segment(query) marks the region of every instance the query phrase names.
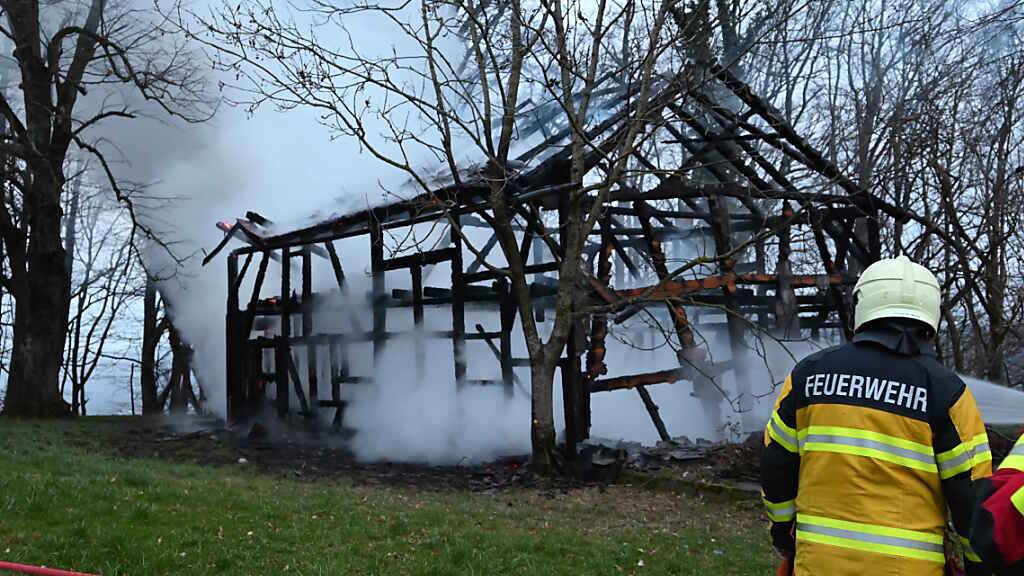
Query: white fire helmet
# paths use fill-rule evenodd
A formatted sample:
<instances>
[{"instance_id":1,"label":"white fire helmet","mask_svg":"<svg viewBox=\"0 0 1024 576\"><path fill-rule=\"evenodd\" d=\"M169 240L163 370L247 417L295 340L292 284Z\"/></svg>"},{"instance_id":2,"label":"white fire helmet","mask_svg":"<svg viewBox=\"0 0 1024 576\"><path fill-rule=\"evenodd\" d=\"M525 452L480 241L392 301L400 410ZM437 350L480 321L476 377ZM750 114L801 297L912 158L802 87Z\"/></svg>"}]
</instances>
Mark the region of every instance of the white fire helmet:
<instances>
[{"instance_id":1,"label":"white fire helmet","mask_svg":"<svg viewBox=\"0 0 1024 576\"><path fill-rule=\"evenodd\" d=\"M872 264L863 272L854 288L855 307L854 330L859 330L865 323L882 318L905 318L919 321L926 324L937 331L940 318L940 289L937 279L929 270L902 255L893 259L884 259Z\"/></svg>"}]
</instances>

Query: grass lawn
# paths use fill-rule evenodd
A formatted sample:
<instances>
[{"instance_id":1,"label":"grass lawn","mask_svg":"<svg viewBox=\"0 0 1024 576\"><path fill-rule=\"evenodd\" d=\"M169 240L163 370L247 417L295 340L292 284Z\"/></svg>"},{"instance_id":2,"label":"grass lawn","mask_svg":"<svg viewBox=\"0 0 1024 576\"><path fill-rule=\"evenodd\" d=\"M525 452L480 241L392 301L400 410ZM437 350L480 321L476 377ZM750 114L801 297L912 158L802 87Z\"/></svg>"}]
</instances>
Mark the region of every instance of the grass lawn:
<instances>
[{"instance_id":1,"label":"grass lawn","mask_svg":"<svg viewBox=\"0 0 1024 576\"><path fill-rule=\"evenodd\" d=\"M396 574L572 574L766 575L773 573L773 562L758 501L697 497L625 486L574 489L565 493L523 488L507 489L491 494L407 487L357 485L344 479L307 481L262 474L245 465L214 467L141 459L126 460L73 441L77 436L109 423L87 419L67 422L19 422L0 419L0 559L105 574L299 574L303 575Z\"/></svg>"}]
</instances>

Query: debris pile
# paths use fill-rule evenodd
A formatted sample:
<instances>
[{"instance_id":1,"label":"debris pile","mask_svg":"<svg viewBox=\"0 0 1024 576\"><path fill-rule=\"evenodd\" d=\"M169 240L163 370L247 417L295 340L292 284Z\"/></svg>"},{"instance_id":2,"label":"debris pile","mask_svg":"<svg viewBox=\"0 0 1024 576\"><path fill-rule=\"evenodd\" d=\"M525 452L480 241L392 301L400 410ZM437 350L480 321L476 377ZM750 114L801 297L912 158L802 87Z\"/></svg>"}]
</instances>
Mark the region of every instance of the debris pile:
<instances>
[{"instance_id":1,"label":"debris pile","mask_svg":"<svg viewBox=\"0 0 1024 576\"><path fill-rule=\"evenodd\" d=\"M667 441L659 441L655 446L645 446L637 442L620 441L600 438L590 438L580 443L578 448L579 460L583 466L616 473L625 468L636 471L655 471L667 466L703 460L715 444L705 439L701 438L694 442L684 435Z\"/></svg>"},{"instance_id":2,"label":"debris pile","mask_svg":"<svg viewBox=\"0 0 1024 576\"><path fill-rule=\"evenodd\" d=\"M624 470L643 473L656 472L662 470L681 470L680 477L702 481L726 481L736 483L749 483L758 481L762 442L760 434L751 434L743 443L715 443L702 438L693 441L683 436L660 442L653 446L645 446L639 443L597 438L589 439L579 444L578 452L579 456L574 465L575 476L585 481L611 482Z\"/></svg>"}]
</instances>

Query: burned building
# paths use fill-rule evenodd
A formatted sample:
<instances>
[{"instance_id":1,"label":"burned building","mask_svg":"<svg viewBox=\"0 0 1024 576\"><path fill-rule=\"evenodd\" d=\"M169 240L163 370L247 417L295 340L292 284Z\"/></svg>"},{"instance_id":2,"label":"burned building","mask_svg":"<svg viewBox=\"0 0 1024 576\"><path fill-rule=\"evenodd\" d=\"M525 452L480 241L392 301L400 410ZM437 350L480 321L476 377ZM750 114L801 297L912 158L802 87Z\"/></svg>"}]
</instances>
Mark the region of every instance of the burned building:
<instances>
[{"instance_id":1,"label":"burned building","mask_svg":"<svg viewBox=\"0 0 1024 576\"><path fill-rule=\"evenodd\" d=\"M596 309L576 323L559 363L568 447L590 434L590 395L635 388L661 438L670 436L646 387L689 380L696 399L710 408L722 399L717 380L729 374L740 413L749 402L750 362L756 338L798 339L829 333L837 339L849 336L852 275L880 256L879 219L912 217L858 187L744 82L716 64L701 68L698 81L666 81L654 100L658 146L672 148L670 167L664 158L635 153L638 165L649 168L646 176L613 187L583 250L587 285L578 289L578 310ZM347 386L372 386L373 370L355 368L354 356L380 358L387 343L409 336L389 328L389 318L408 317L423 339L447 342L453 382L434 382L429 385L498 386L515 395L517 381L528 378L529 359L516 351L517 308L507 281L497 270L504 266L489 228L492 210L482 186L470 176L423 194L341 214L298 229L269 231L268 220L254 212L224 227L225 239L207 258L207 262L233 239L246 242L227 256L227 407L232 420L270 405L282 417L301 415L344 423ZM565 131L544 137L519 155L509 204L516 213L517 231L537 315L543 317L556 292L562 236L558 215L570 184L566 168L570 155ZM324 326L316 310L330 295L314 291L313 260L329 263L334 293L343 294L353 277L337 242L356 239L368 254L370 282L366 322L354 321L341 329ZM622 374L608 363L609 331L642 313L655 320L676 353L668 364ZM443 228L453 218L466 230L477 229L484 240L473 251L452 227L445 228L443 242L386 254L385 235L403 235L415 227L433 223ZM626 107L594 125L587 135L599 148L631 111ZM722 334L732 352L724 360L710 357L702 332L713 329ZM497 372L473 366L465 352L467 345L482 346ZM440 265L450 270L439 287L426 281L424 271ZM448 320L443 328L423 326L426 311L440 310ZM269 266L280 269L279 285L266 285ZM419 367L428 361L420 347L408 360ZM481 322L467 322L467 306L482 312ZM586 168L600 170L600 154L589 154ZM241 291L246 278L254 278L251 290ZM673 259L694 265L672 267Z\"/></svg>"}]
</instances>

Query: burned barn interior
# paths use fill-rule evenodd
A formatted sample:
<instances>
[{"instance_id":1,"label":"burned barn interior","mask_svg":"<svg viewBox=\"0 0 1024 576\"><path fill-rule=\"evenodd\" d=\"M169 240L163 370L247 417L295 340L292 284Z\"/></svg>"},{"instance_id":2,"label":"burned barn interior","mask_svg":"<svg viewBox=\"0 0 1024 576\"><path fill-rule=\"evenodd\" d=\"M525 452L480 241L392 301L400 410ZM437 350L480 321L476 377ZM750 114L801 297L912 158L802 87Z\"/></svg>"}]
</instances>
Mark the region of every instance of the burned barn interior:
<instances>
[{"instance_id":1,"label":"burned barn interior","mask_svg":"<svg viewBox=\"0 0 1024 576\"><path fill-rule=\"evenodd\" d=\"M638 149L635 163L650 169L646 177L611 189L583 253L588 286L578 291L577 309L598 308L575 323L560 363L566 446L570 454L591 429L591 395L635 389L661 439L670 438L660 412L647 387L689 380L695 400L712 409L722 400L718 379L729 373L739 414L749 407L749 382L765 375L751 373L756 338L837 340L849 336L850 288L857 270L880 257L879 218L907 219L907 214L860 189L749 86L726 70L711 64L701 69L699 81L665 82L655 100L657 145L676 152L647 157ZM433 386L495 386L512 395L528 392L529 360L515 340L518 310L505 277L493 270L508 264L491 258L501 251L489 229L491 210L486 196L470 177L424 194L346 213L292 230L271 229L268 218L252 212L232 224L221 224L226 236L207 261L234 240L245 242L227 255L226 375L228 419L233 422L268 407L282 417L318 419L342 428L346 420L346 387L373 386L374 370L355 366L355 356L379 359L388 343L410 336L388 326L397 317L411 318L421 338L446 343L454 381L429 383ZM564 132L549 135L516 158L521 167L508 200L516 215L517 232L538 320L550 313L558 283L562 201L570 185L566 168L570 155ZM654 319L674 351L675 362L624 372L608 362L609 332L642 314ZM344 294L357 273L337 243L356 239L369 254L369 297L353 296L343 302L367 310L366 323L356 319L341 329L324 325L317 309L334 294ZM425 224L443 228L444 241L388 254L385 238ZM586 136L598 144L612 137L630 110L626 107L594 126ZM723 333L732 352L724 359L709 356L704 331ZM418 369L441 360L425 353L418 338L408 362ZM330 270L332 290L315 292L314 270ZM424 327L424 316L434 310L448 318L444 328ZM482 239L472 250L450 220ZM440 265L451 272L440 282L424 272ZM588 170L602 170L599 153L587 156ZM279 283L266 280L271 266L280 270ZM466 355L467 346L480 346L484 354ZM475 309L479 322L467 320L467 308Z\"/></svg>"}]
</instances>

